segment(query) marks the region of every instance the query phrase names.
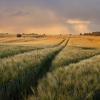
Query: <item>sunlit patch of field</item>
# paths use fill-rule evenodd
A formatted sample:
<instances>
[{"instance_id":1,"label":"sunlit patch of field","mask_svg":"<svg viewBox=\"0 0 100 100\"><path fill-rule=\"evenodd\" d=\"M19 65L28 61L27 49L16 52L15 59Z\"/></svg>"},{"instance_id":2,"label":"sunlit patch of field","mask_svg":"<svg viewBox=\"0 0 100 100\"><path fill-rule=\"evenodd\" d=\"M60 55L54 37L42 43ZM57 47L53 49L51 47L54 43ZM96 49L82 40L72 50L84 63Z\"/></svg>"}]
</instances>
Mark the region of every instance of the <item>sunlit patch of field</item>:
<instances>
[{"instance_id":1,"label":"sunlit patch of field","mask_svg":"<svg viewBox=\"0 0 100 100\"><path fill-rule=\"evenodd\" d=\"M56 44L64 38L56 37L52 37L50 36L38 38L30 37L22 37L18 38L14 36L12 37L0 37L0 43L3 44L7 44L20 45L52 45Z\"/></svg>"},{"instance_id":2,"label":"sunlit patch of field","mask_svg":"<svg viewBox=\"0 0 100 100\"><path fill-rule=\"evenodd\" d=\"M19 44L17 45L21 44L25 44L28 45L26 44L31 45L31 44L34 45L47 45L54 44L58 43L61 39L66 37L67 38L69 37L67 36L62 36L64 37L58 36L49 36L37 38L31 37L24 37L18 38L14 35L8 36L10 35L6 36L0 36L0 43L13 44ZM68 44L70 46L78 46L81 47L79 46L84 47L100 47L100 36L71 36L71 38Z\"/></svg>"},{"instance_id":3,"label":"sunlit patch of field","mask_svg":"<svg viewBox=\"0 0 100 100\"><path fill-rule=\"evenodd\" d=\"M100 47L100 36L72 36L72 37L69 42L70 47L71 46L75 46L88 47Z\"/></svg>"}]
</instances>

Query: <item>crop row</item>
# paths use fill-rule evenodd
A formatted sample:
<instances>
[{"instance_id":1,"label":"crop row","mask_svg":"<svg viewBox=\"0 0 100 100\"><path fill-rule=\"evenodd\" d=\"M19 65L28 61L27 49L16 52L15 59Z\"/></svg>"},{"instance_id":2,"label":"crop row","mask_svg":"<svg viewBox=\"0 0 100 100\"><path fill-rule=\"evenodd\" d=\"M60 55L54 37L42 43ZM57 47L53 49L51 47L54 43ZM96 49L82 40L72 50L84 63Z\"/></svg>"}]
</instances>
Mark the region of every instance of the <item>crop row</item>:
<instances>
[{"instance_id":1,"label":"crop row","mask_svg":"<svg viewBox=\"0 0 100 100\"><path fill-rule=\"evenodd\" d=\"M45 46L33 46L35 45L31 46L17 46L11 45L13 46L9 45L10 46L4 45L0 45L0 58L8 57L11 56L22 53L31 51L39 49L48 48L55 47L59 45L65 41L63 39L62 41L56 44L57 45L54 45L50 46L52 45L48 46L44 47Z\"/></svg>"},{"instance_id":2,"label":"crop row","mask_svg":"<svg viewBox=\"0 0 100 100\"><path fill-rule=\"evenodd\" d=\"M81 48L77 47L71 47L69 46L68 48L68 46L60 52L53 61L52 63L51 70L55 70L54 69L62 66L69 65L69 64L78 62L84 59L86 59L93 56L100 54L100 49L98 48L99 49L93 48L83 48L79 47Z\"/></svg>"},{"instance_id":3,"label":"crop row","mask_svg":"<svg viewBox=\"0 0 100 100\"><path fill-rule=\"evenodd\" d=\"M9 47L4 47L0 49L0 58L2 58L12 56L17 54L31 51L37 49L35 48L30 46L26 47L27 46L23 46L19 47L21 46L15 47L11 46Z\"/></svg>"}]
</instances>

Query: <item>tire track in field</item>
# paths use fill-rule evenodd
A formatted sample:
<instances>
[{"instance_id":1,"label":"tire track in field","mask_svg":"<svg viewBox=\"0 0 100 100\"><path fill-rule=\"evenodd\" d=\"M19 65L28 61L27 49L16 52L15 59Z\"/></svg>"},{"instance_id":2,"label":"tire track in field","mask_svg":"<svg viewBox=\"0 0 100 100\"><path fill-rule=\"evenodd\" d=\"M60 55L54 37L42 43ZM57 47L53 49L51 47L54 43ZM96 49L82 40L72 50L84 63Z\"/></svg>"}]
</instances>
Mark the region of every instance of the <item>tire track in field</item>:
<instances>
[{"instance_id":1,"label":"tire track in field","mask_svg":"<svg viewBox=\"0 0 100 100\"><path fill-rule=\"evenodd\" d=\"M86 59L86 60L92 58L92 57L100 55L100 52L99 51L95 53L88 56L83 56L83 57L79 59L79 58L74 59L76 60L73 59L70 61L64 64L58 66L58 68L62 66L62 67L67 66L69 66L71 64L75 64ZM96 49L96 48L83 47L79 47L77 48L86 49ZM99 48L96 50L100 50L100 48ZM78 46L74 46L72 47L76 47ZM52 70L53 69L49 70L52 71ZM55 69L57 69L56 67Z\"/></svg>"},{"instance_id":2,"label":"tire track in field","mask_svg":"<svg viewBox=\"0 0 100 100\"><path fill-rule=\"evenodd\" d=\"M63 40L62 42L59 43L59 45L53 47L57 47L61 45L65 42L65 44L59 50L57 50L51 55L48 58L47 57L39 69L38 69L38 71L36 71L36 73L35 73L34 78L32 79L32 85L31 85L27 88L27 90L26 89L27 92L26 95L25 95L26 97L25 98L27 98L28 96L31 96L31 95L38 95L37 88L39 83L39 80L41 80L43 77L45 77L49 71L49 69L50 69L52 62L55 58L66 46L68 44L68 41L69 41L69 37L67 41L66 40ZM17 100L25 100L22 98ZM33 93L33 90L34 90L34 93ZM66 41L66 42L65 41Z\"/></svg>"},{"instance_id":3,"label":"tire track in field","mask_svg":"<svg viewBox=\"0 0 100 100\"><path fill-rule=\"evenodd\" d=\"M77 61L75 61L75 62L64 65L64 68L66 66L70 66L72 64L76 64L81 62L85 60L88 60L96 56L100 55L100 53L98 53L91 56L87 57L86 57Z\"/></svg>"},{"instance_id":4,"label":"tire track in field","mask_svg":"<svg viewBox=\"0 0 100 100\"><path fill-rule=\"evenodd\" d=\"M90 59L96 56L100 55L100 52L98 52L98 53L91 55L87 57L84 57L80 59L75 60L67 64L62 65L62 67L68 66L72 64L76 64L82 61Z\"/></svg>"},{"instance_id":5,"label":"tire track in field","mask_svg":"<svg viewBox=\"0 0 100 100\"><path fill-rule=\"evenodd\" d=\"M47 75L47 74L50 70L50 68L52 64L52 62L56 57L68 44L70 40L70 36L64 45L61 49L57 51L48 59L47 60L42 66L41 68L37 73L34 80L35 80L33 87L34 91L34 94L32 90L30 94L32 94L36 96L38 95L37 88L39 83L39 79L40 80ZM60 45L65 42L64 40Z\"/></svg>"},{"instance_id":6,"label":"tire track in field","mask_svg":"<svg viewBox=\"0 0 100 100\"><path fill-rule=\"evenodd\" d=\"M61 42L51 47L55 47L60 45L67 39L63 39Z\"/></svg>"}]
</instances>

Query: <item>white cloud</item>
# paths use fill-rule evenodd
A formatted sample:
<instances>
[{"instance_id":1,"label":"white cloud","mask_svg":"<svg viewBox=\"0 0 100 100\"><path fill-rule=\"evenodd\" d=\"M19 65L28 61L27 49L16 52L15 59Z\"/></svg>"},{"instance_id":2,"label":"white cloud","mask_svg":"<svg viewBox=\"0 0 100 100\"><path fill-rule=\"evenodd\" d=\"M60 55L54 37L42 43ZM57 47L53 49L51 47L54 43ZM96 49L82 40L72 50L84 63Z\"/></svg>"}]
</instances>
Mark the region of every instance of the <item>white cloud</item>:
<instances>
[{"instance_id":1,"label":"white cloud","mask_svg":"<svg viewBox=\"0 0 100 100\"><path fill-rule=\"evenodd\" d=\"M82 20L78 19L68 19L66 22L67 26L70 26L70 29L74 31L71 31L74 33L72 34L77 34L87 32L91 31L90 30L89 25L90 27L91 22L89 21Z\"/></svg>"},{"instance_id":2,"label":"white cloud","mask_svg":"<svg viewBox=\"0 0 100 100\"><path fill-rule=\"evenodd\" d=\"M69 19L65 22L69 24L90 24L90 21L86 21L77 19L72 20L74 19Z\"/></svg>"}]
</instances>

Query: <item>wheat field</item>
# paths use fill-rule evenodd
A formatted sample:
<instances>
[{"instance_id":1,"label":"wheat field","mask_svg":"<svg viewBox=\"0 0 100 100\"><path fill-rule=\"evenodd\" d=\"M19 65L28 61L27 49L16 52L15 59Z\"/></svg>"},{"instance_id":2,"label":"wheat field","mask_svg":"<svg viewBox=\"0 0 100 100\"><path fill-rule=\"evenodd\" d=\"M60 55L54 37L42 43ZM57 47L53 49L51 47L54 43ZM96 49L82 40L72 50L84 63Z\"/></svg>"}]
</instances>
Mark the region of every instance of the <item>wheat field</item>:
<instances>
[{"instance_id":1,"label":"wheat field","mask_svg":"<svg viewBox=\"0 0 100 100\"><path fill-rule=\"evenodd\" d=\"M23 37L19 38L15 36L11 35L12 36L0 36L0 100L98 100L100 92L100 41L100 37L98 36L49 36L36 38L32 37Z\"/></svg>"}]
</instances>

